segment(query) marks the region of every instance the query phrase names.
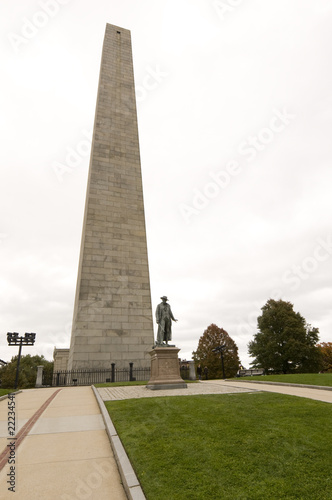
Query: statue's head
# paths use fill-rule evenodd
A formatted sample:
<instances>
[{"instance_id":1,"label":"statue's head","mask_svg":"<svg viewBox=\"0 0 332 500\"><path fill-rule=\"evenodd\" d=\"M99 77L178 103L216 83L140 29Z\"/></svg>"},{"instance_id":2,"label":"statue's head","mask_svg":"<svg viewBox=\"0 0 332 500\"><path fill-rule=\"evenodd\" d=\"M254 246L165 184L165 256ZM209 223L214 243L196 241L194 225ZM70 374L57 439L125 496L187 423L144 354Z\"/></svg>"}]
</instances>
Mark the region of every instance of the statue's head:
<instances>
[{"instance_id":1,"label":"statue's head","mask_svg":"<svg viewBox=\"0 0 332 500\"><path fill-rule=\"evenodd\" d=\"M169 301L168 300L167 296L163 296L160 298L164 301L163 302Z\"/></svg>"}]
</instances>

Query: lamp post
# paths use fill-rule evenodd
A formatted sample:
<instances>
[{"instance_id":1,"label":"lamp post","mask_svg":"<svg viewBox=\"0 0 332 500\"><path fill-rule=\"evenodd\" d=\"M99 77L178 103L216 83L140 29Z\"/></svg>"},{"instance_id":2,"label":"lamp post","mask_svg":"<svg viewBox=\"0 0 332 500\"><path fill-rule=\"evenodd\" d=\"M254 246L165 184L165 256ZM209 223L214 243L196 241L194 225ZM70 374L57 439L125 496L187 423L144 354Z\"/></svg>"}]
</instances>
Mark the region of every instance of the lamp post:
<instances>
[{"instance_id":1,"label":"lamp post","mask_svg":"<svg viewBox=\"0 0 332 500\"><path fill-rule=\"evenodd\" d=\"M15 389L17 389L19 372L19 368L21 356L22 345L34 345L36 334L34 333L25 333L24 338L23 336L19 337L19 333L15 332L13 333L9 332L8 331L7 336L8 345L19 345L19 350L17 364L16 372L15 385Z\"/></svg>"},{"instance_id":2,"label":"lamp post","mask_svg":"<svg viewBox=\"0 0 332 500\"><path fill-rule=\"evenodd\" d=\"M220 352L221 362L222 366L223 378L224 379L226 378L225 374L224 363L224 351L223 351L226 346L226 344L219 346L214 349L211 350L214 352Z\"/></svg>"}]
</instances>

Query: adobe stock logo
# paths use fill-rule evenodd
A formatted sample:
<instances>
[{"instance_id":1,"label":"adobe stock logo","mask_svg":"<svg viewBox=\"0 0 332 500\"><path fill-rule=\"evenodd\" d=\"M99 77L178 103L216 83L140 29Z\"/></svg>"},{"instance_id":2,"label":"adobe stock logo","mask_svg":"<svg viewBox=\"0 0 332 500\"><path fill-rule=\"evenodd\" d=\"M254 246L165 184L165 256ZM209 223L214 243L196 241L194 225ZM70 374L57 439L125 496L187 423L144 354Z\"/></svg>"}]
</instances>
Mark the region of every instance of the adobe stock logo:
<instances>
[{"instance_id":1,"label":"adobe stock logo","mask_svg":"<svg viewBox=\"0 0 332 500\"><path fill-rule=\"evenodd\" d=\"M225 15L227 15L232 12L243 3L243 0L215 0L214 2L213 0L213 5L218 16L221 20L225 20Z\"/></svg>"},{"instance_id":2,"label":"adobe stock logo","mask_svg":"<svg viewBox=\"0 0 332 500\"><path fill-rule=\"evenodd\" d=\"M315 247L311 255L304 258L300 264L293 264L291 268L285 271L282 277L283 283L290 285L290 289L294 291L298 289L303 281L307 280L313 273L315 273L321 263L327 261L332 254L332 233L327 235L325 239L321 238L321 237L316 240L317 245Z\"/></svg>"},{"instance_id":3,"label":"adobe stock logo","mask_svg":"<svg viewBox=\"0 0 332 500\"><path fill-rule=\"evenodd\" d=\"M247 161L250 162L254 160L259 152L264 151L269 144L274 140L276 134L281 134L295 117L295 115L290 113L284 108L282 112L276 109L273 109L273 115L269 122L268 126L264 127L254 136L248 136L245 141L241 142L238 148L238 153L243 156L245 156Z\"/></svg>"},{"instance_id":4,"label":"adobe stock logo","mask_svg":"<svg viewBox=\"0 0 332 500\"><path fill-rule=\"evenodd\" d=\"M102 462L98 462L94 461L92 464L91 471L83 480L79 478L73 478L73 494L69 494L65 493L61 495L61 500L87 500L99 497L98 492L103 483L105 479L109 478L113 472L113 468L110 460L105 458Z\"/></svg>"},{"instance_id":5,"label":"adobe stock logo","mask_svg":"<svg viewBox=\"0 0 332 500\"><path fill-rule=\"evenodd\" d=\"M302 283L310 278L310 276L314 274L322 263L327 261L332 255L332 232L324 238L320 237L316 239L316 244L311 255L308 256L303 259L300 264L294 264L282 274L282 280L283 284L289 286L290 290L295 291L299 289ZM257 326L257 310L261 309L261 303L255 303L252 310L238 327L238 334L244 336L252 333ZM270 292L269 297L275 300L279 300L285 294L285 290L280 289L276 289Z\"/></svg>"},{"instance_id":6,"label":"adobe stock logo","mask_svg":"<svg viewBox=\"0 0 332 500\"><path fill-rule=\"evenodd\" d=\"M59 182L62 183L64 175L72 173L81 163L85 157L89 155L91 150L92 136L92 130L90 131L84 129L82 132L84 139L80 140L75 147L67 146L65 159L63 164L57 161L53 161L52 168Z\"/></svg>"},{"instance_id":7,"label":"adobe stock logo","mask_svg":"<svg viewBox=\"0 0 332 500\"><path fill-rule=\"evenodd\" d=\"M234 159L228 162L224 168L216 172L209 172L210 180L200 189L194 188L191 205L183 203L179 204L179 209L186 223L191 222L192 216L197 215L210 204L210 201L215 198L232 182L233 178L239 175L243 170L241 163L242 158L238 160ZM281 134L296 116L289 113L285 108L281 111L277 109L272 110L273 114L266 126L260 129L256 135L250 135L238 145L237 153L246 160L249 164L275 140L276 135Z\"/></svg>"},{"instance_id":8,"label":"adobe stock logo","mask_svg":"<svg viewBox=\"0 0 332 500\"><path fill-rule=\"evenodd\" d=\"M163 81L170 74L160 69L159 64L156 64L154 69L150 66L146 67L146 74L143 79L141 85L135 85L136 99L137 103L144 101L150 92L158 88Z\"/></svg>"},{"instance_id":9,"label":"adobe stock logo","mask_svg":"<svg viewBox=\"0 0 332 500\"><path fill-rule=\"evenodd\" d=\"M29 20L26 16L22 20L23 22L21 27L20 34L14 33L12 32L8 34L8 38L14 51L18 53L20 48L25 45L38 34L39 30L44 28L49 23L50 19L55 17L60 10L61 6L68 4L71 0L42 0L38 3L42 10L37 10Z\"/></svg>"}]
</instances>

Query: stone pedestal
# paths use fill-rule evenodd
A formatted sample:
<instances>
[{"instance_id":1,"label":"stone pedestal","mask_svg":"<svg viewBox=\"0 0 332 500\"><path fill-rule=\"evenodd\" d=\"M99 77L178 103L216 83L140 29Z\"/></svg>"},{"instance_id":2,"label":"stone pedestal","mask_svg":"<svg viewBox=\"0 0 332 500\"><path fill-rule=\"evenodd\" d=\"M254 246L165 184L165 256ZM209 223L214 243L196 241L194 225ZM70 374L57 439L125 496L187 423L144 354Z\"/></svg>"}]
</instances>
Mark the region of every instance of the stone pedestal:
<instances>
[{"instance_id":1,"label":"stone pedestal","mask_svg":"<svg viewBox=\"0 0 332 500\"><path fill-rule=\"evenodd\" d=\"M187 384L183 380L180 375L180 370L178 356L179 348L166 346L164 347L154 347L149 353L151 357L151 377L146 387L152 390L186 388Z\"/></svg>"}]
</instances>

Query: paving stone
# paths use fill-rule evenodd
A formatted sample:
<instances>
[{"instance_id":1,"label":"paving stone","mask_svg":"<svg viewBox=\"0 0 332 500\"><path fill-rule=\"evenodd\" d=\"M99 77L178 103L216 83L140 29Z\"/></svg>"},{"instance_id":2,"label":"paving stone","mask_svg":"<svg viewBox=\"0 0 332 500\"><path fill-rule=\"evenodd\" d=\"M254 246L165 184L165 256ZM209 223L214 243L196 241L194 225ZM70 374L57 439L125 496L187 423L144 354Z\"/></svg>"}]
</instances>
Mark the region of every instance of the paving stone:
<instances>
[{"instance_id":1,"label":"paving stone","mask_svg":"<svg viewBox=\"0 0 332 500\"><path fill-rule=\"evenodd\" d=\"M103 401L133 399L151 397L180 396L188 396L206 394L219 394L240 393L247 392L247 393L255 391L255 389L236 387L218 384L205 383L192 383L188 384L187 388L179 389L168 389L157 391L152 391L146 388L146 386L124 386L116 387L98 388L98 391Z\"/></svg>"}]
</instances>

